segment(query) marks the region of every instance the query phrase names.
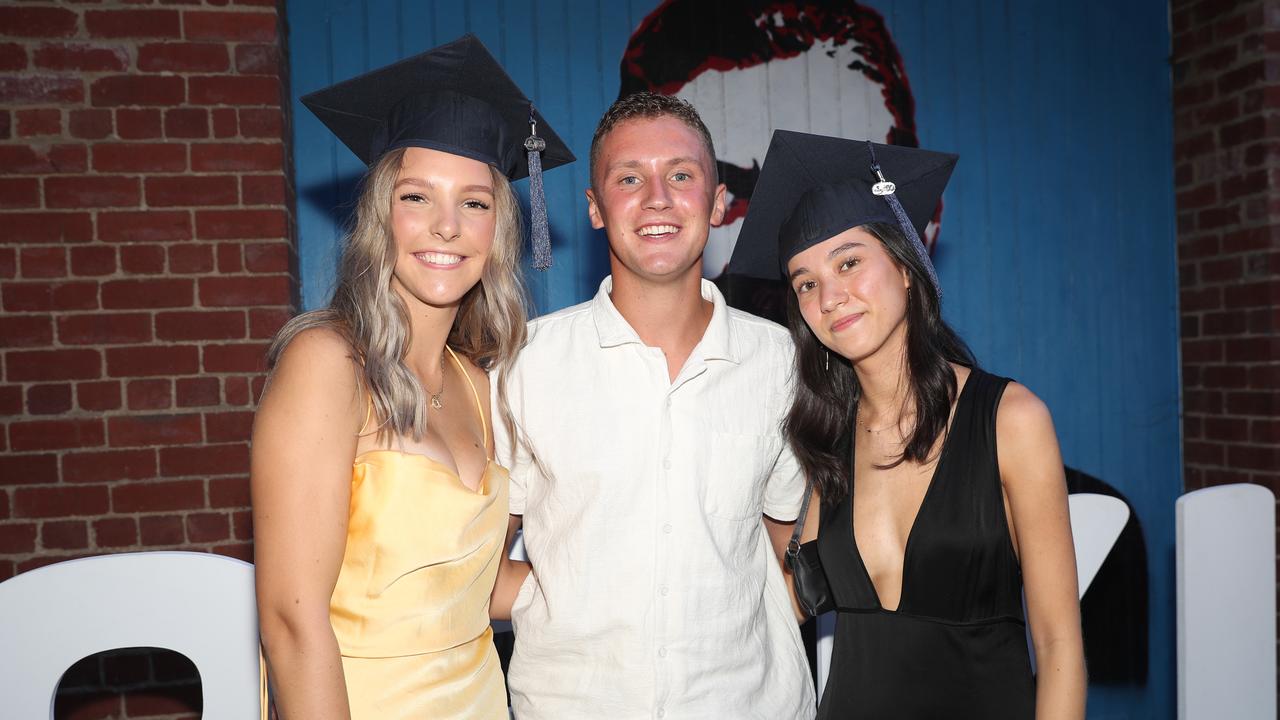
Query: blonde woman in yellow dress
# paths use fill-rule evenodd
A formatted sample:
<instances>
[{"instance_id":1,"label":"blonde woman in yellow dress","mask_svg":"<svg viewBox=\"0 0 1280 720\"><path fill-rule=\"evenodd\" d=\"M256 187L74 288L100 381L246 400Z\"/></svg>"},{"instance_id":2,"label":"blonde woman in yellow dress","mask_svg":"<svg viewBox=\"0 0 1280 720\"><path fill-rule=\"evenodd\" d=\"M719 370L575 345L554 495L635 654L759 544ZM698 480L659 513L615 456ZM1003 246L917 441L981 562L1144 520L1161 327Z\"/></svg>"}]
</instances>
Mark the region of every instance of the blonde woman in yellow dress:
<instances>
[{"instance_id":1,"label":"blonde woman in yellow dress","mask_svg":"<svg viewBox=\"0 0 1280 720\"><path fill-rule=\"evenodd\" d=\"M517 262L521 245L519 208L508 181L531 175L534 209L535 264L548 262L540 171L574 159L477 39L469 37L307 96L302 100L368 167L341 262L336 290L329 307L298 316L281 330L270 352L272 375L255 419L251 475L260 627L277 710L284 720L439 718L507 719L505 688L489 625L490 595L515 592L498 578L508 514L506 470L493 462L492 423L511 421L502 400L498 419L489 418L489 372L507 365L525 338L524 294Z\"/></svg>"}]
</instances>

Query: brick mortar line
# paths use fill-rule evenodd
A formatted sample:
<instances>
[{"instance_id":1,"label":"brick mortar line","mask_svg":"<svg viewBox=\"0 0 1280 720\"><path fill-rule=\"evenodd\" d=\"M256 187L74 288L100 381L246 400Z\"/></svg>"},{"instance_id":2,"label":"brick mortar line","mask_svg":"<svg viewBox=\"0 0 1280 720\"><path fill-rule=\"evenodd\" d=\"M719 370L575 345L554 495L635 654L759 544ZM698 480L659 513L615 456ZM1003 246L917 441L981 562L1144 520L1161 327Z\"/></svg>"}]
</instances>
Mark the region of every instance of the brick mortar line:
<instances>
[{"instance_id":1,"label":"brick mortar line","mask_svg":"<svg viewBox=\"0 0 1280 720\"><path fill-rule=\"evenodd\" d=\"M254 405L228 405L224 403L217 405L183 406L160 408L119 409L106 411L94 411L75 409L64 413L43 415L26 414L17 417L29 417L33 420L0 420L0 424L19 422L38 422L101 418L105 420L120 417L134 418L149 415L163 415L220 414L214 408L226 408L230 411L239 410L251 410ZM9 448L4 454L19 456L58 454L80 450L95 452L106 450L142 450L153 448L187 447L232 444L237 441L215 442L204 441L190 444L143 446L116 446L107 441L102 446L81 446L26 450ZM263 374L253 374L229 375L228 377L258 378ZM136 380L162 380L173 376L132 378ZM69 384L57 381L30 383L34 385ZM90 380L86 382L101 382L101 380ZM249 442L247 437L242 442ZM205 377L201 375L192 377Z\"/></svg>"}]
</instances>

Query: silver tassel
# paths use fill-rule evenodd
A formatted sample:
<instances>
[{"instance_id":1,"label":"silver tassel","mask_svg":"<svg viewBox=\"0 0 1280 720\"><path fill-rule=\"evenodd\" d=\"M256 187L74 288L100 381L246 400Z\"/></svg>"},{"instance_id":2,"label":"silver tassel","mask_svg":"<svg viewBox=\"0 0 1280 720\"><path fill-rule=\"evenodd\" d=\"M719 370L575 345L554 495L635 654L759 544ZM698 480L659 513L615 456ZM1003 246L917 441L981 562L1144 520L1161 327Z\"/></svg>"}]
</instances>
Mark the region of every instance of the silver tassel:
<instances>
[{"instance_id":1,"label":"silver tassel","mask_svg":"<svg viewBox=\"0 0 1280 720\"><path fill-rule=\"evenodd\" d=\"M530 183L530 190L532 265L536 270L548 270L552 265L551 245L540 154L546 147L546 141L536 135L536 122L533 117L531 106L530 114L531 135L523 142L527 152Z\"/></svg>"},{"instance_id":2,"label":"silver tassel","mask_svg":"<svg viewBox=\"0 0 1280 720\"><path fill-rule=\"evenodd\" d=\"M873 186L873 194L880 195L884 197L902 230L911 243L935 287L939 298L942 298L942 288L938 280L935 269L926 247L922 241L912 223L896 197L896 187L893 183L886 180L875 157L874 146L868 141L867 145L871 156L872 164L871 168L880 181Z\"/></svg>"}]
</instances>

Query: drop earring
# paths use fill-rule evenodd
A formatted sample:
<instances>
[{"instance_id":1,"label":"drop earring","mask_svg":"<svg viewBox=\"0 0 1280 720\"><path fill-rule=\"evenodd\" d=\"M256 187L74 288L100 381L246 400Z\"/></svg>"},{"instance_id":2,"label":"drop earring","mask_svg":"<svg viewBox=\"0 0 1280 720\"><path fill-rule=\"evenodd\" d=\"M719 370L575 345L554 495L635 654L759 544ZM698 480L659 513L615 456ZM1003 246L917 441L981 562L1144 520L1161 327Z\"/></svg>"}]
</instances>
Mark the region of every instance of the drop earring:
<instances>
[{"instance_id":1,"label":"drop earring","mask_svg":"<svg viewBox=\"0 0 1280 720\"><path fill-rule=\"evenodd\" d=\"M829 371L829 350L824 348L824 371Z\"/></svg>"}]
</instances>

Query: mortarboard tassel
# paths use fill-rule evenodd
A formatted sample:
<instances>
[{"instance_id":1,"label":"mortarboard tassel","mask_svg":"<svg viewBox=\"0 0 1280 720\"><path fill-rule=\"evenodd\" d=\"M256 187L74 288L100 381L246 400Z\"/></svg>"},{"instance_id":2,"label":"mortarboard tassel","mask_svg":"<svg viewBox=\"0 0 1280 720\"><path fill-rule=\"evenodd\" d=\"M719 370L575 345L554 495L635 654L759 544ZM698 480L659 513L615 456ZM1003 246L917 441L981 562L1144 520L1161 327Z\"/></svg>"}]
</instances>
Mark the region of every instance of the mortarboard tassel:
<instances>
[{"instance_id":1,"label":"mortarboard tassel","mask_svg":"<svg viewBox=\"0 0 1280 720\"><path fill-rule=\"evenodd\" d=\"M551 247L540 154L546 147L545 140L537 136L536 121L533 116L533 109L530 105L530 117L531 135L523 142L527 152L530 183L530 191L532 263L535 270L548 270L552 264Z\"/></svg>"},{"instance_id":2,"label":"mortarboard tassel","mask_svg":"<svg viewBox=\"0 0 1280 720\"><path fill-rule=\"evenodd\" d=\"M896 196L896 187L894 183L886 180L876 159L873 145L868 140L867 144L871 159L871 169L880 180L871 187L873 194L884 197L902 230L911 243L927 272L937 291L938 297L942 297L942 289L937 277L932 261L925 246Z\"/></svg>"}]
</instances>

